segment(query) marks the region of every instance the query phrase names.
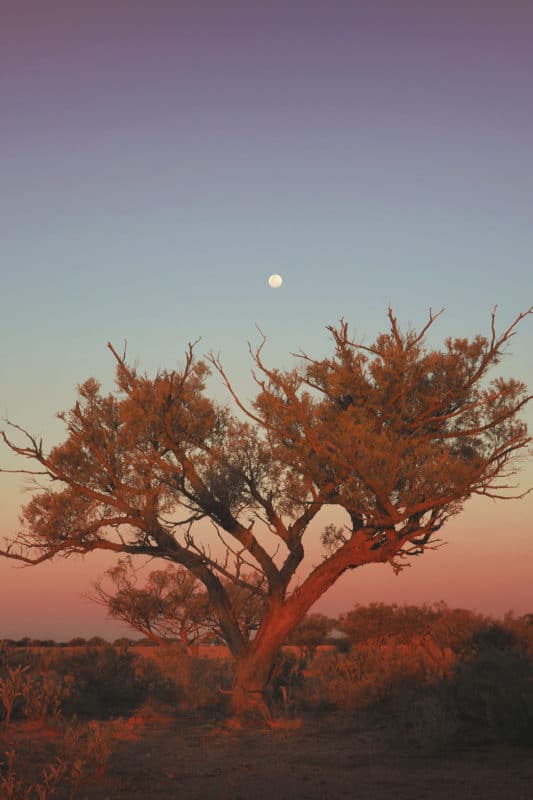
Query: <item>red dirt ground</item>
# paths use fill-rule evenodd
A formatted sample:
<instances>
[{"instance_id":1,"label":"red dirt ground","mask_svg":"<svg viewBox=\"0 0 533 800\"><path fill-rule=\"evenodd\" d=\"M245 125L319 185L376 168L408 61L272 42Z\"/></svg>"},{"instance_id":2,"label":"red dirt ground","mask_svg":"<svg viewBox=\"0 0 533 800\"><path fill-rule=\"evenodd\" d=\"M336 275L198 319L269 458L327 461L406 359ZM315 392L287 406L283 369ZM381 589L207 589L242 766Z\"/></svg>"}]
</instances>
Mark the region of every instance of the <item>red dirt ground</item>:
<instances>
[{"instance_id":1,"label":"red dirt ground","mask_svg":"<svg viewBox=\"0 0 533 800\"><path fill-rule=\"evenodd\" d=\"M211 800L335 800L340 797L367 800L529 800L533 797L533 748L496 747L444 753L426 752L390 742L390 731L366 730L351 717L339 715L325 715L320 718L306 718L297 730L231 731L216 723L196 718L167 719L162 717L122 723L113 744L113 751L104 777L91 777L76 795L76 800ZM4 751L12 746L17 752L19 777L36 775L53 750L55 736L52 728L14 724L0 733L0 748Z\"/></svg>"}]
</instances>

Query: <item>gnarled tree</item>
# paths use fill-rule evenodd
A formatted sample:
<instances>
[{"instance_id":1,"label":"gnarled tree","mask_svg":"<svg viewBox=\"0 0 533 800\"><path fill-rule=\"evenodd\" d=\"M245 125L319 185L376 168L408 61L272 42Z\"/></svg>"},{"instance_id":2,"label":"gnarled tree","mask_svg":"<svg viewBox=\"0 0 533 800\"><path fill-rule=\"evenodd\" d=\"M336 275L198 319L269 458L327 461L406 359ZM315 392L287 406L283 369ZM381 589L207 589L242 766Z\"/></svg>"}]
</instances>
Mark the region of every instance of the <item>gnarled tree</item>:
<instances>
[{"instance_id":1,"label":"gnarled tree","mask_svg":"<svg viewBox=\"0 0 533 800\"><path fill-rule=\"evenodd\" d=\"M434 545L437 532L474 495L511 498L518 457L526 452L530 437L519 413L529 399L525 385L513 379L486 379L491 368L497 365L519 322L533 310L520 314L501 335L496 332L494 311L489 337L447 339L442 349L427 348L423 338L438 315L431 314L423 330L402 332L389 308L389 330L369 346L351 339L346 322L330 328L334 347L330 357L314 359L302 352L298 366L288 371L268 368L263 361L263 343L251 353L259 393L249 407L238 397L217 357L197 360L190 345L182 368L149 376L138 372L110 346L117 363L116 392L104 395L94 378L79 386L79 400L71 411L59 415L67 430L63 443L46 452L41 441L13 423L3 435L9 448L30 463L19 472L37 476L42 486L23 510L21 531L2 554L35 564L56 556L103 550L134 556L157 557L187 569L205 588L222 633L235 659L234 714L268 717L264 694L280 646L317 600L344 572L372 563L391 563L395 568ZM305 556L306 532L320 509L337 506L345 512L343 527L328 526L323 533L324 559L296 582L295 575ZM257 596L264 610L255 637L243 629L227 582ZM236 403L238 416L206 395L205 383L210 367L218 371ZM259 572L263 581L249 581L248 570Z\"/></svg>"}]
</instances>

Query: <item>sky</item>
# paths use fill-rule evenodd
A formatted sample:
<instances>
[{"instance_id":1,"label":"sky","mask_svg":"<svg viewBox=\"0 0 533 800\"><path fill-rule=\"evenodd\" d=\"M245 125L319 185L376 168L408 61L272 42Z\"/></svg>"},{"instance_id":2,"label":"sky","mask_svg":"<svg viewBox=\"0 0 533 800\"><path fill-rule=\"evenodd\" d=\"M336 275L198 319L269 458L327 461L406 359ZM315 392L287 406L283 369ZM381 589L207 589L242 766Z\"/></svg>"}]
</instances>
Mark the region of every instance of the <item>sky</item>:
<instances>
[{"instance_id":1,"label":"sky","mask_svg":"<svg viewBox=\"0 0 533 800\"><path fill-rule=\"evenodd\" d=\"M424 325L429 308L446 310L431 331L430 342L489 332L491 309L497 304L500 330L532 304L533 134L533 4L521 0L345 1L166 0L75 3L57 0L0 0L2 19L0 34L0 238L0 412L55 445L63 431L54 414L73 405L76 386L92 374L111 390L114 364L105 343L123 347L147 372L176 366L188 342L200 337L199 352L218 351L237 389L246 397L251 393L247 340L257 341L256 324L268 335L265 358L273 366L291 366L299 348L318 357L329 351L326 327L344 317L367 343L386 327L389 304L404 327ZM445 602L494 614L532 611L533 496L519 502L472 501L442 532L448 546L427 554L397 577L383 564L344 577L315 608L335 615L357 602ZM0 636L65 639L100 634L112 639L128 631L85 597L110 561L101 555L22 569L0 560ZM499 372L533 384L533 318L527 318L513 340ZM21 477L0 474L0 537L14 534L21 505L28 500ZM273 272L284 276L281 289L269 289L266 278ZM533 485L531 460L521 475L521 488ZM5 447L0 462L5 469L17 466ZM222 384L213 379L212 392L225 398Z\"/></svg>"}]
</instances>

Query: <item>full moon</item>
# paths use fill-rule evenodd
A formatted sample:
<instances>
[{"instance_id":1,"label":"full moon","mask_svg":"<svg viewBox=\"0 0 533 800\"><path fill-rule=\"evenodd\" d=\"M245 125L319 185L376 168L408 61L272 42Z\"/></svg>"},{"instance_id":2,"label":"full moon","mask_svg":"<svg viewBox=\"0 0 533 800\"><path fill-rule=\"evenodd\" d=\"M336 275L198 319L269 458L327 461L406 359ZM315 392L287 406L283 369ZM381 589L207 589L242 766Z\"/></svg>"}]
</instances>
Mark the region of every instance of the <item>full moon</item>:
<instances>
[{"instance_id":1,"label":"full moon","mask_svg":"<svg viewBox=\"0 0 533 800\"><path fill-rule=\"evenodd\" d=\"M278 274L272 274L268 279L268 283L271 288L279 288L282 284L283 281L281 276Z\"/></svg>"}]
</instances>

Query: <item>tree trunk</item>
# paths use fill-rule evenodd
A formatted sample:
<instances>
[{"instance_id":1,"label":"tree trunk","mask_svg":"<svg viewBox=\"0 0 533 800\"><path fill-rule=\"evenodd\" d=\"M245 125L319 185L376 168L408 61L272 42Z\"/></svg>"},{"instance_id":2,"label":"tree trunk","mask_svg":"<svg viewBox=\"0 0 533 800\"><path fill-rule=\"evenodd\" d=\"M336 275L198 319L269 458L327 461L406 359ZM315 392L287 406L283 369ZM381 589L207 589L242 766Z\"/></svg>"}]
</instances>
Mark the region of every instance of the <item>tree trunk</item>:
<instances>
[{"instance_id":1,"label":"tree trunk","mask_svg":"<svg viewBox=\"0 0 533 800\"><path fill-rule=\"evenodd\" d=\"M273 674L275 663L288 634L304 616L307 609L303 604L289 606L285 604L272 604L264 618L256 636L249 646L239 653L234 653L235 661L235 676L232 693L232 707L233 719L236 724L247 726L261 726L272 724L272 717L266 694Z\"/></svg>"},{"instance_id":2,"label":"tree trunk","mask_svg":"<svg viewBox=\"0 0 533 800\"><path fill-rule=\"evenodd\" d=\"M233 720L238 725L248 727L261 727L269 723L272 717L266 694L280 647L271 647L249 652L237 659L235 663L235 676L233 686L231 703Z\"/></svg>"}]
</instances>

